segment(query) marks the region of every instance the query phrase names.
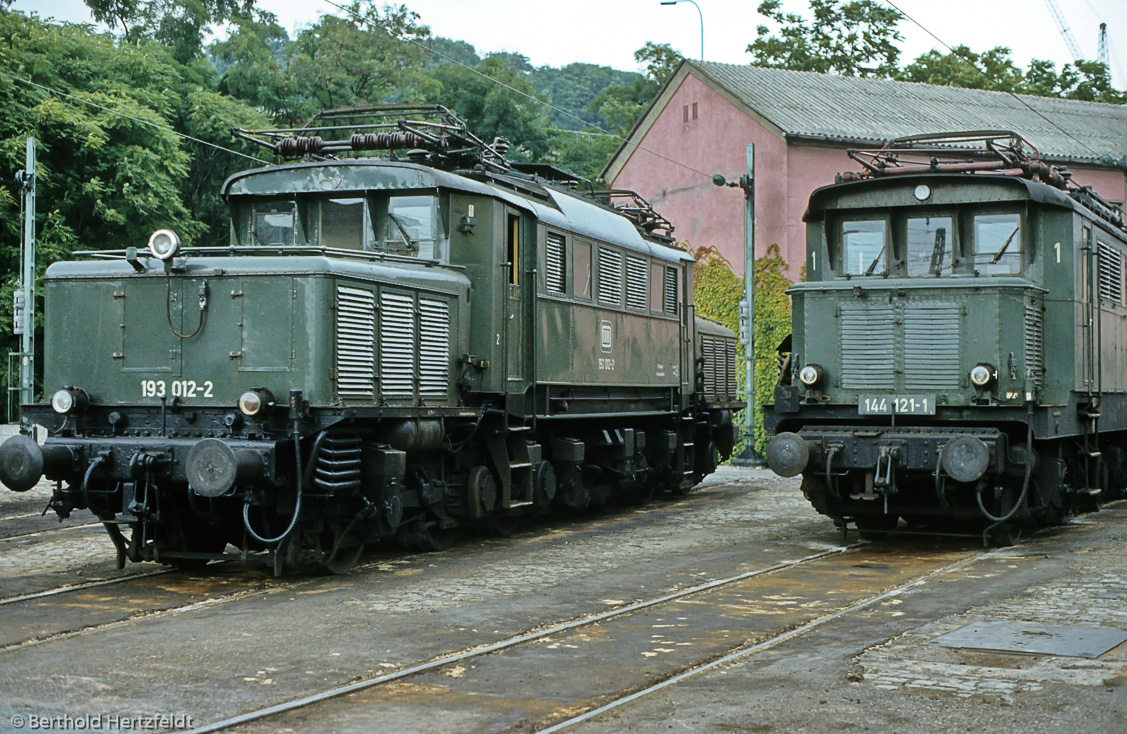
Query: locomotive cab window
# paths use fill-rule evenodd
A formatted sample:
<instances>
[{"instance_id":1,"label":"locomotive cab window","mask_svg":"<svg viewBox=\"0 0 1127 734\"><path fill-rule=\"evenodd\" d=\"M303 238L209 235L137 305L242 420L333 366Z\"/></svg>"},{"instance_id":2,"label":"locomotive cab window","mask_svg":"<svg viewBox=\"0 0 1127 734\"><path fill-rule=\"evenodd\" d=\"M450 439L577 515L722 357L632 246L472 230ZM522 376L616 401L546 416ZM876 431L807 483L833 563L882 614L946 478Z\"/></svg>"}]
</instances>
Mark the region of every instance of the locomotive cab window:
<instances>
[{"instance_id":1,"label":"locomotive cab window","mask_svg":"<svg viewBox=\"0 0 1127 734\"><path fill-rule=\"evenodd\" d=\"M251 213L249 225L251 242L256 245L266 246L275 245L291 246L295 244L295 206L293 201L275 201L271 202L256 202Z\"/></svg>"},{"instance_id":2,"label":"locomotive cab window","mask_svg":"<svg viewBox=\"0 0 1127 734\"><path fill-rule=\"evenodd\" d=\"M1022 248L1021 215L1014 213L1007 214L985 214L973 216L974 266L975 272L984 275L1003 275L1020 273L1022 268Z\"/></svg>"},{"instance_id":3,"label":"locomotive cab window","mask_svg":"<svg viewBox=\"0 0 1127 734\"><path fill-rule=\"evenodd\" d=\"M370 245L369 227L366 223L365 202L362 198L335 198L321 201L320 236L320 244L325 247L342 249L359 250Z\"/></svg>"},{"instance_id":4,"label":"locomotive cab window","mask_svg":"<svg viewBox=\"0 0 1127 734\"><path fill-rule=\"evenodd\" d=\"M842 270L843 274L866 276L885 274L888 270L887 243L887 225L885 220L843 220L841 230Z\"/></svg>"},{"instance_id":5,"label":"locomotive cab window","mask_svg":"<svg viewBox=\"0 0 1127 734\"><path fill-rule=\"evenodd\" d=\"M384 248L388 253L424 259L436 259L439 255L436 248L435 219L435 197L430 195L389 196L384 233Z\"/></svg>"},{"instance_id":6,"label":"locomotive cab window","mask_svg":"<svg viewBox=\"0 0 1127 734\"><path fill-rule=\"evenodd\" d=\"M936 276L953 274L955 243L952 217L946 216L909 217L906 221L906 263L908 276Z\"/></svg>"},{"instance_id":7,"label":"locomotive cab window","mask_svg":"<svg viewBox=\"0 0 1127 734\"><path fill-rule=\"evenodd\" d=\"M573 249L573 280L574 296L584 299L590 300L592 296L592 248L590 243L575 241Z\"/></svg>"}]
</instances>

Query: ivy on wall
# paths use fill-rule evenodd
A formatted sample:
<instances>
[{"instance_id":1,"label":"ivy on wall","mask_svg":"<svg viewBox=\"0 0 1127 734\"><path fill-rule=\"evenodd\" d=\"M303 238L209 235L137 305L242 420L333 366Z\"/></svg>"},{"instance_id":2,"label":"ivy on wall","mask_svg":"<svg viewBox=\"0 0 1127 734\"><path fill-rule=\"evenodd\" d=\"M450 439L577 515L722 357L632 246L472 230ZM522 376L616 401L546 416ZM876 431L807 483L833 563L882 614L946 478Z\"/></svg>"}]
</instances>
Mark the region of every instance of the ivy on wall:
<instances>
[{"instance_id":1,"label":"ivy on wall","mask_svg":"<svg viewBox=\"0 0 1127 734\"><path fill-rule=\"evenodd\" d=\"M755 371L754 446L757 453L763 453L768 439L764 434L762 405L773 400L773 391L778 378L777 347L791 331L791 306L786 291L793 283L786 276L786 263L777 244L772 244L765 255L755 261ZM704 247L691 250L697 259L694 269L695 306L697 314L717 321L739 334L739 304L744 294L744 281L733 272L730 262L714 247ZM744 389L744 372L742 358L737 378L740 392ZM737 425L744 425L746 421L742 411L737 416Z\"/></svg>"}]
</instances>

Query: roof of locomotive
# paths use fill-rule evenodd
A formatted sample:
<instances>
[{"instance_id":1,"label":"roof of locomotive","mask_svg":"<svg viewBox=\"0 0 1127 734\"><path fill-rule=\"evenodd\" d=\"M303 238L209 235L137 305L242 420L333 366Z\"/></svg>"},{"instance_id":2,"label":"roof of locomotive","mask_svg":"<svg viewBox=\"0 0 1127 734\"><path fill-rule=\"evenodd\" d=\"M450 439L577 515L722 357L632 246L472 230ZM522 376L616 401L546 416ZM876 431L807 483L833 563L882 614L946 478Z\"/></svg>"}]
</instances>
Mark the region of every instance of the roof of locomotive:
<instances>
[{"instance_id":1,"label":"roof of locomotive","mask_svg":"<svg viewBox=\"0 0 1127 734\"><path fill-rule=\"evenodd\" d=\"M608 207L581 195L550 185L534 176L511 174L503 176L472 173L472 177L421 164L373 158L309 161L275 165L239 172L228 178L221 189L223 197L277 196L377 191L393 191L443 188L497 199L528 212L544 223L591 239L609 243L666 260L693 261L692 254L643 236L631 220Z\"/></svg>"},{"instance_id":2,"label":"roof of locomotive","mask_svg":"<svg viewBox=\"0 0 1127 734\"><path fill-rule=\"evenodd\" d=\"M915 199L912 192L920 183L929 183L933 188L933 199L926 203L938 206L971 203L987 203L1007 200L1027 200L1035 203L1074 211L1100 224L1121 237L1127 237L1127 233L1114 218L1118 209L1102 215L1101 209L1106 209L1101 201L1079 202L1076 197L1084 198L1085 191L1067 191L1048 184L1016 176L993 173L918 173L885 178L869 178L833 184L818 188L811 195L803 222L819 221L835 201L858 194L849 207L878 206L882 208L905 206L920 206L921 202ZM868 202L862 194L870 191L879 196L881 201ZM993 188L995 195L985 198L982 194L985 188Z\"/></svg>"},{"instance_id":3,"label":"roof of locomotive","mask_svg":"<svg viewBox=\"0 0 1127 734\"><path fill-rule=\"evenodd\" d=\"M1018 177L998 174L920 173L883 178L870 178L831 184L816 189L812 192L803 221L817 221L836 201L851 195L860 195L867 191L880 192L881 206L888 207L907 205L918 206L922 203L911 194L915 186L926 181L943 186L945 191L963 191L967 193L949 195L942 203L969 203L989 201L981 196L983 188L994 187L997 192L1010 187L1014 199L1029 199L1036 202L1070 208L1079 206L1064 191L1042 183ZM902 197L888 196L889 190L900 190L905 193Z\"/></svg>"},{"instance_id":4,"label":"roof of locomotive","mask_svg":"<svg viewBox=\"0 0 1127 734\"><path fill-rule=\"evenodd\" d=\"M1036 148L1015 132L1003 130L987 130L916 135L889 141L879 149L846 151L849 157L861 165L863 171L838 174L835 184L819 188L812 193L803 221L817 221L835 200L844 202L851 207L880 207L985 203L1009 200L1022 200L1076 211L1127 238L1127 216L1122 209L1104 199L1091 188L1077 185L1068 170L1045 163ZM915 190L923 181L938 186L920 200L915 197Z\"/></svg>"}]
</instances>

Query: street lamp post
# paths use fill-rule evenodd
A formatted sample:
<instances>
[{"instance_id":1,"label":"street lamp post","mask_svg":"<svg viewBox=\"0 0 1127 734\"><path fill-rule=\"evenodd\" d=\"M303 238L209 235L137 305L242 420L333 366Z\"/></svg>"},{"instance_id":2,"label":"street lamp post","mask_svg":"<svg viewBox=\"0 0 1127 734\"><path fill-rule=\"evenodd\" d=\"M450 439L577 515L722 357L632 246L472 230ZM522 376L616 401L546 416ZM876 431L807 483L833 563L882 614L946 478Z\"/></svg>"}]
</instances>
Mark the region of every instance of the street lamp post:
<instances>
[{"instance_id":1,"label":"street lamp post","mask_svg":"<svg viewBox=\"0 0 1127 734\"><path fill-rule=\"evenodd\" d=\"M703 22L703 15L699 6L694 0L661 0L661 5L674 5L680 2L687 2L692 4L696 7L700 21L700 39L701 53L700 58L702 62L704 59L704 46L703 33L704 29Z\"/></svg>"}]
</instances>

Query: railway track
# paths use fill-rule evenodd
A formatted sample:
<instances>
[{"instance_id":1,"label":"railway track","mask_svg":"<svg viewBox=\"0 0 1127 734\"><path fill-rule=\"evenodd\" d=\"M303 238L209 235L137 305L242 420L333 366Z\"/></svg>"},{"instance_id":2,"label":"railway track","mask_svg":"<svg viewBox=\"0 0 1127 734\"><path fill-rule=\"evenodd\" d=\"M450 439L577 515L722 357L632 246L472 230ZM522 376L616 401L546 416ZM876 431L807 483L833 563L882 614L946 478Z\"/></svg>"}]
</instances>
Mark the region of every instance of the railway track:
<instances>
[{"instance_id":1,"label":"railway track","mask_svg":"<svg viewBox=\"0 0 1127 734\"><path fill-rule=\"evenodd\" d=\"M390 672L215 721L192 730L196 734L233 730L258 732L308 725L309 721L334 723L334 716L354 707L365 708L378 703L381 713L401 705L402 692L409 688L413 702L406 707L418 711L440 708L443 695L468 700L475 685L490 686L469 673L478 666L488 669L479 678L490 679L500 668L521 666L523 658L543 656L548 649L566 659L569 650L582 650L582 645L563 641L596 638L610 650L619 642L637 647L638 629L647 628L647 620L666 620L652 629L671 629L670 619L682 619L681 629L700 621L699 638L710 638L717 632L715 614L726 607L733 610L765 602L769 607L773 596L807 574L823 582L829 569L860 567L884 573L883 564L873 564L872 546L857 544L846 547L829 549L701 584L603 612L549 624L487 644L439 656ZM928 568L889 587L883 586L827 610L815 599L806 618L791 620L766 632L751 633L750 639L737 632L704 644L668 643L681 646L691 654L674 655L682 662L667 670L650 664L645 650L635 658L640 664L623 671L619 681L631 681L631 685L608 698L599 684L585 694L580 714L563 716L554 711L539 711L524 700L526 717L521 729L534 720L536 729L556 732L690 677L809 632L830 621L876 605L938 577L974 563L992 552L963 550L937 568ZM561 660L547 668L575 671L574 678L586 678L587 653L577 652L572 660ZM576 704L570 701L552 708L574 711ZM706 610L699 621L693 614L694 610ZM655 650L673 650L658 641ZM509 710L513 699L497 707ZM557 698L545 692L542 701ZM891 575L898 578L904 573L892 570ZM727 624L733 617L721 614ZM658 683L642 683L648 677Z\"/></svg>"},{"instance_id":2,"label":"railway track","mask_svg":"<svg viewBox=\"0 0 1127 734\"><path fill-rule=\"evenodd\" d=\"M44 529L27 532L14 533L10 532L5 529L0 528L0 541L8 540L13 541L20 541L43 537L56 533L80 530L88 530L94 528L102 528L102 522L94 522L90 523L86 523L67 525L60 525L56 522L54 527L49 527Z\"/></svg>"},{"instance_id":3,"label":"railway track","mask_svg":"<svg viewBox=\"0 0 1127 734\"><path fill-rule=\"evenodd\" d=\"M66 576L66 582L46 588L6 596L0 585L0 608L5 616L5 623L0 629L0 655L49 642L115 629L144 620L152 620L269 593L289 591L319 581L317 576L275 579L256 565L246 566L234 561L213 561L205 573L195 574L171 568L129 564L124 571L110 571L107 544L98 542L95 552L103 567L94 571L101 577L87 581L76 580L73 574ZM62 525L52 522L52 528L0 538L0 543L27 541L48 543L61 539L60 530L95 530L101 523ZM352 570L357 574L390 561L407 561L418 556L397 551L378 553ZM191 589L179 594L175 584L167 582L179 576L191 580ZM0 518L0 536L6 521L39 517L38 512ZM577 522L568 526L566 532L584 532L592 528L591 522ZM612 523L627 520L629 512L605 518ZM216 575L215 570L221 564L233 569L229 575ZM690 511L689 505L669 506L675 513ZM111 586L116 587L111 595L98 593ZM248 585L252 587L252 593L243 593Z\"/></svg>"}]
</instances>

